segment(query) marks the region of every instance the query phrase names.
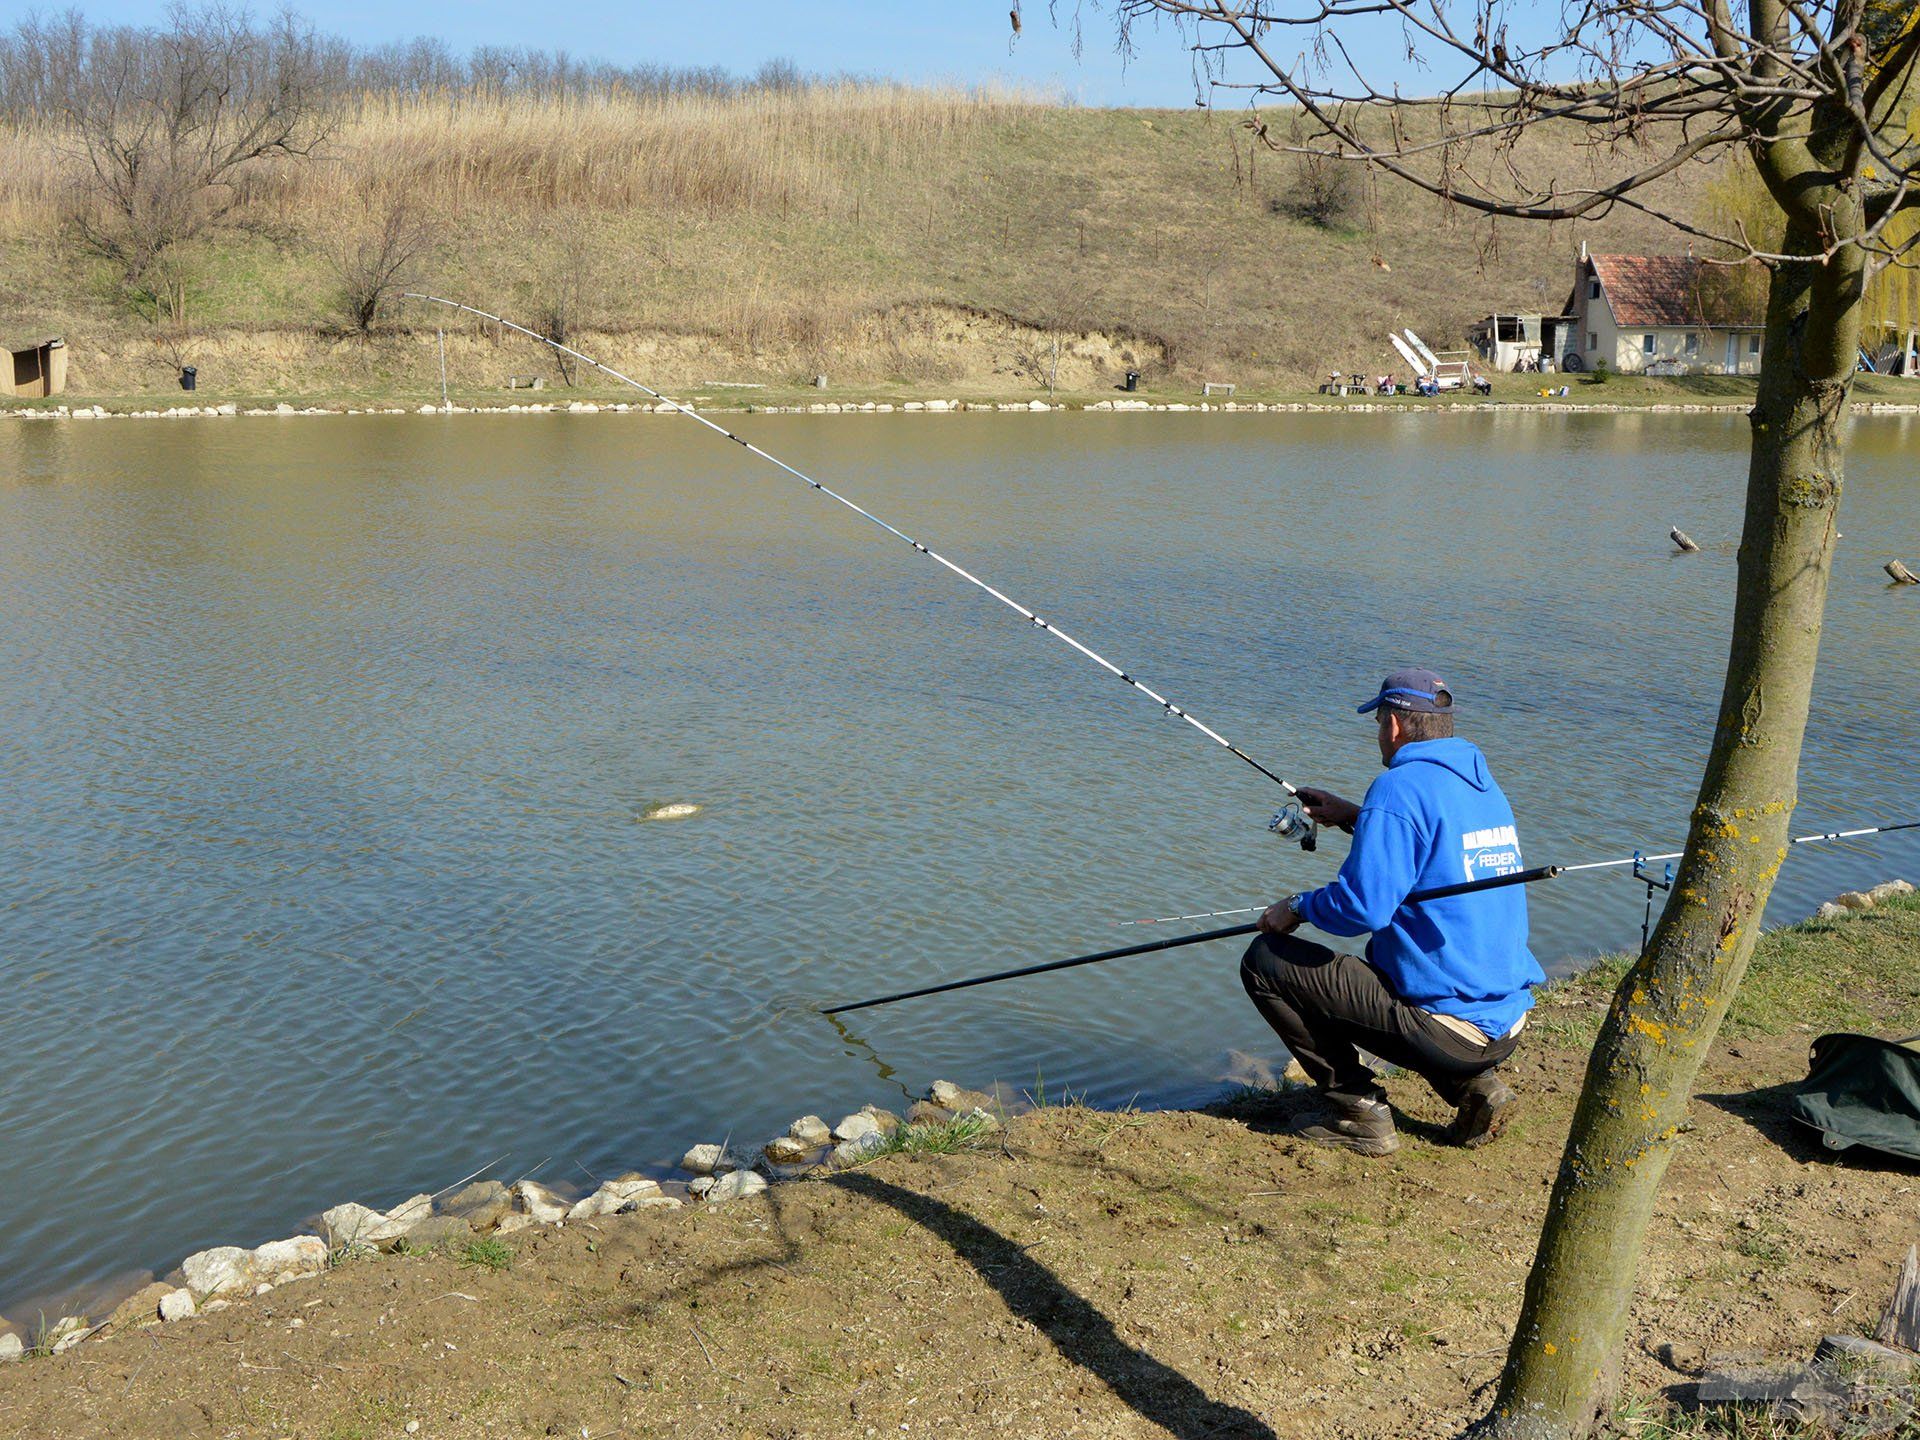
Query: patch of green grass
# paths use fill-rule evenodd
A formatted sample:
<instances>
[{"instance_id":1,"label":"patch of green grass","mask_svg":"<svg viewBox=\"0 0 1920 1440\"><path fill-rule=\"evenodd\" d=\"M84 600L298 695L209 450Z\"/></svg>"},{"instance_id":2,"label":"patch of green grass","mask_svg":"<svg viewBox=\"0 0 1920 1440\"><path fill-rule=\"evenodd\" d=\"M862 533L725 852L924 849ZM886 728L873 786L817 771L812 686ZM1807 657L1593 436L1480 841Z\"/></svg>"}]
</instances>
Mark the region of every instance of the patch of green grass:
<instances>
[{"instance_id":1,"label":"patch of green grass","mask_svg":"<svg viewBox=\"0 0 1920 1440\"><path fill-rule=\"evenodd\" d=\"M55 1322L49 1322L44 1312L40 1312L25 1352L30 1357L49 1357L53 1352Z\"/></svg>"},{"instance_id":2,"label":"patch of green grass","mask_svg":"<svg viewBox=\"0 0 1920 1440\"><path fill-rule=\"evenodd\" d=\"M1859 1420L1844 1422L1840 1430L1773 1414L1767 1406L1728 1405L1685 1410L1653 1397L1634 1397L1617 1407L1603 1433L1635 1440L1848 1440L1873 1434L1888 1440L1920 1440L1920 1421L1912 1417L1907 1401L1889 1396L1864 1396ZM1887 1408L1888 1400L1907 1409L1905 1418Z\"/></svg>"},{"instance_id":3,"label":"patch of green grass","mask_svg":"<svg viewBox=\"0 0 1920 1440\"><path fill-rule=\"evenodd\" d=\"M1906 897L1881 903L1872 910L1829 921L1810 920L1772 932L1761 941L1727 1022L1734 1032L1778 1034L1803 1026L1819 1031L1872 1028L1910 1030L1920 1023L1920 971L1909 959L1920 946L1920 898Z\"/></svg>"},{"instance_id":4,"label":"patch of green grass","mask_svg":"<svg viewBox=\"0 0 1920 1440\"><path fill-rule=\"evenodd\" d=\"M992 1117L972 1112L941 1123L903 1125L886 1138L886 1144L873 1152L873 1158L893 1154L948 1154L975 1146L1000 1127Z\"/></svg>"},{"instance_id":5,"label":"patch of green grass","mask_svg":"<svg viewBox=\"0 0 1920 1440\"><path fill-rule=\"evenodd\" d=\"M447 1252L459 1263L498 1272L511 1267L515 1253L510 1245L496 1237L476 1236L470 1239L452 1242Z\"/></svg>"},{"instance_id":6,"label":"patch of green grass","mask_svg":"<svg viewBox=\"0 0 1920 1440\"><path fill-rule=\"evenodd\" d=\"M1761 1229L1743 1233L1736 1246L1737 1253L1759 1264L1764 1270L1783 1269L1789 1260L1789 1252L1772 1224L1762 1222Z\"/></svg>"},{"instance_id":7,"label":"patch of green grass","mask_svg":"<svg viewBox=\"0 0 1920 1440\"><path fill-rule=\"evenodd\" d=\"M1874 1029L1895 1032L1920 1029L1920 970L1908 959L1920 946L1920 897L1910 896L1884 901L1871 910L1832 920L1809 920L1770 931L1760 939L1726 1023L1726 1034L1779 1034L1794 1030ZM1546 988L1529 1020L1529 1030L1557 1048L1591 1046L1605 1013L1593 1004L1610 998L1635 960L1632 955L1612 955Z\"/></svg>"},{"instance_id":8,"label":"patch of green grass","mask_svg":"<svg viewBox=\"0 0 1920 1440\"><path fill-rule=\"evenodd\" d=\"M1420 1284L1423 1277L1411 1269L1396 1262L1389 1261L1383 1268L1379 1283L1380 1290L1386 1294L1399 1294L1411 1290Z\"/></svg>"},{"instance_id":9,"label":"patch of green grass","mask_svg":"<svg viewBox=\"0 0 1920 1440\"><path fill-rule=\"evenodd\" d=\"M1037 1071L1033 1088L1026 1093L1026 1098L1035 1110L1053 1108L1064 1109L1082 1107L1083 1097L1077 1096L1068 1088L1063 1086L1056 1094L1049 1095L1044 1075Z\"/></svg>"}]
</instances>

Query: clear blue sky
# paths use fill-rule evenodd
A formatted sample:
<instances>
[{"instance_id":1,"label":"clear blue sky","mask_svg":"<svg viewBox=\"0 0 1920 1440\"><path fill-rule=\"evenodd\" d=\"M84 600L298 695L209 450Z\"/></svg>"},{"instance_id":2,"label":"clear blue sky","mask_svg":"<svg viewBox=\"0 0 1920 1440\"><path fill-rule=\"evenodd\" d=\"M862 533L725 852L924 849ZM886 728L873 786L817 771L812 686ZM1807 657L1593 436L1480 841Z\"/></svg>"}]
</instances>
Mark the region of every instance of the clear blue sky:
<instances>
[{"instance_id":1,"label":"clear blue sky","mask_svg":"<svg viewBox=\"0 0 1920 1440\"><path fill-rule=\"evenodd\" d=\"M1010 51L1009 0L966 0L938 5L919 0L811 0L744 0L667 3L663 0L576 0L564 5L521 0L415 0L407 5L364 0L313 0L292 7L323 31L369 45L427 34L440 35L457 53L488 44L567 51L582 59L721 67L748 75L767 59L790 58L807 71L849 71L911 81L952 80L970 84L1005 78L1050 87L1090 105L1190 106L1194 95L1190 57L1171 28L1144 32L1135 57L1125 64L1116 52L1110 13L1086 15L1083 48L1076 58L1070 34L1074 0L1060 0L1061 25L1052 23L1045 0L1025 0L1023 35ZM76 0L77 6L94 23L158 24L164 19L166 0ZM255 0L259 15L279 8L273 0ZM46 13L66 8L66 0L48 0Z\"/></svg>"}]
</instances>

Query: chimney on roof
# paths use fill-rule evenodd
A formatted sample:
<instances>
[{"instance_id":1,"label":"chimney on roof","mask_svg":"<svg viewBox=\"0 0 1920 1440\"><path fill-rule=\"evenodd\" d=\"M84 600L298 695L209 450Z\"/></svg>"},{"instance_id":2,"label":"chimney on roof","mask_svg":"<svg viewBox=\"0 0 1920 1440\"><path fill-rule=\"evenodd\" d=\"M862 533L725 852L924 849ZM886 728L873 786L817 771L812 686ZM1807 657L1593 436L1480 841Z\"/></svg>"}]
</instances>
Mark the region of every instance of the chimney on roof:
<instances>
[{"instance_id":1,"label":"chimney on roof","mask_svg":"<svg viewBox=\"0 0 1920 1440\"><path fill-rule=\"evenodd\" d=\"M1589 259L1588 242L1583 238L1580 244L1579 259L1582 264Z\"/></svg>"}]
</instances>

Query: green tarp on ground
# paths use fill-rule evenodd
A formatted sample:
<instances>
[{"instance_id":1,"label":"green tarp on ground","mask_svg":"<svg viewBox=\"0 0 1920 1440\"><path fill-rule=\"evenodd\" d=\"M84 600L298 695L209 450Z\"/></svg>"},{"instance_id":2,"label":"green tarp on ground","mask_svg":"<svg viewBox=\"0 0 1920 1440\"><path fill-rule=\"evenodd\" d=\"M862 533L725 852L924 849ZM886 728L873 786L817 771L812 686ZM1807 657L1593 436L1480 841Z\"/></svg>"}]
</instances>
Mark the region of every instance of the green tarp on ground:
<instances>
[{"instance_id":1,"label":"green tarp on ground","mask_svg":"<svg viewBox=\"0 0 1920 1440\"><path fill-rule=\"evenodd\" d=\"M1812 1046L1809 1076L1793 1096L1792 1116L1820 1131L1826 1147L1840 1151L1856 1145L1920 1161L1920 1035L1897 1041L1859 1034L1835 1033L1819 1037Z\"/></svg>"}]
</instances>

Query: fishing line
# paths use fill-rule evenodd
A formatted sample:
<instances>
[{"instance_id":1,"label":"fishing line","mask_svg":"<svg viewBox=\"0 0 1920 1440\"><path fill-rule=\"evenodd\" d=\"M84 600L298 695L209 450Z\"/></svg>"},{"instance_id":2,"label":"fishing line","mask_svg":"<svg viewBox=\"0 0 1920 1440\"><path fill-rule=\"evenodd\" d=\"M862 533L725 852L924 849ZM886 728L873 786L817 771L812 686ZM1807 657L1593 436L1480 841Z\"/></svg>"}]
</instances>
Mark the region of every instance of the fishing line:
<instances>
[{"instance_id":1,"label":"fishing line","mask_svg":"<svg viewBox=\"0 0 1920 1440\"><path fill-rule=\"evenodd\" d=\"M1548 872L1537 875L1538 880L1575 872L1675 861L1683 857L1684 852L1667 852L1650 855L1638 853L1627 857L1575 864L1541 867ZM1920 828L1920 820L1895 824L1813 834L1791 838L1787 843L1791 846L1848 839ZM1139 926L1219 918L1262 911L1267 905L1253 905L1213 911L1156 917L1116 922L1122 926ZM1423 896L1410 898L1440 898L1436 892L1426 892ZM1450 893L1462 893L1462 889L1455 889ZM1485 882L1475 882L1486 889Z\"/></svg>"},{"instance_id":2,"label":"fishing line","mask_svg":"<svg viewBox=\"0 0 1920 1440\"><path fill-rule=\"evenodd\" d=\"M1188 724L1293 796L1298 788L1228 740L1224 736L1071 635L973 573L819 481L688 406L560 342L494 314L463 303L421 292L403 292L405 298L433 303L482 318L526 336L634 388L704 426L862 517L1022 616L1040 630L1062 642L1161 707L1163 712ZM1297 839L1304 849L1313 849L1315 827L1290 805L1268 827L1283 838Z\"/></svg>"}]
</instances>

